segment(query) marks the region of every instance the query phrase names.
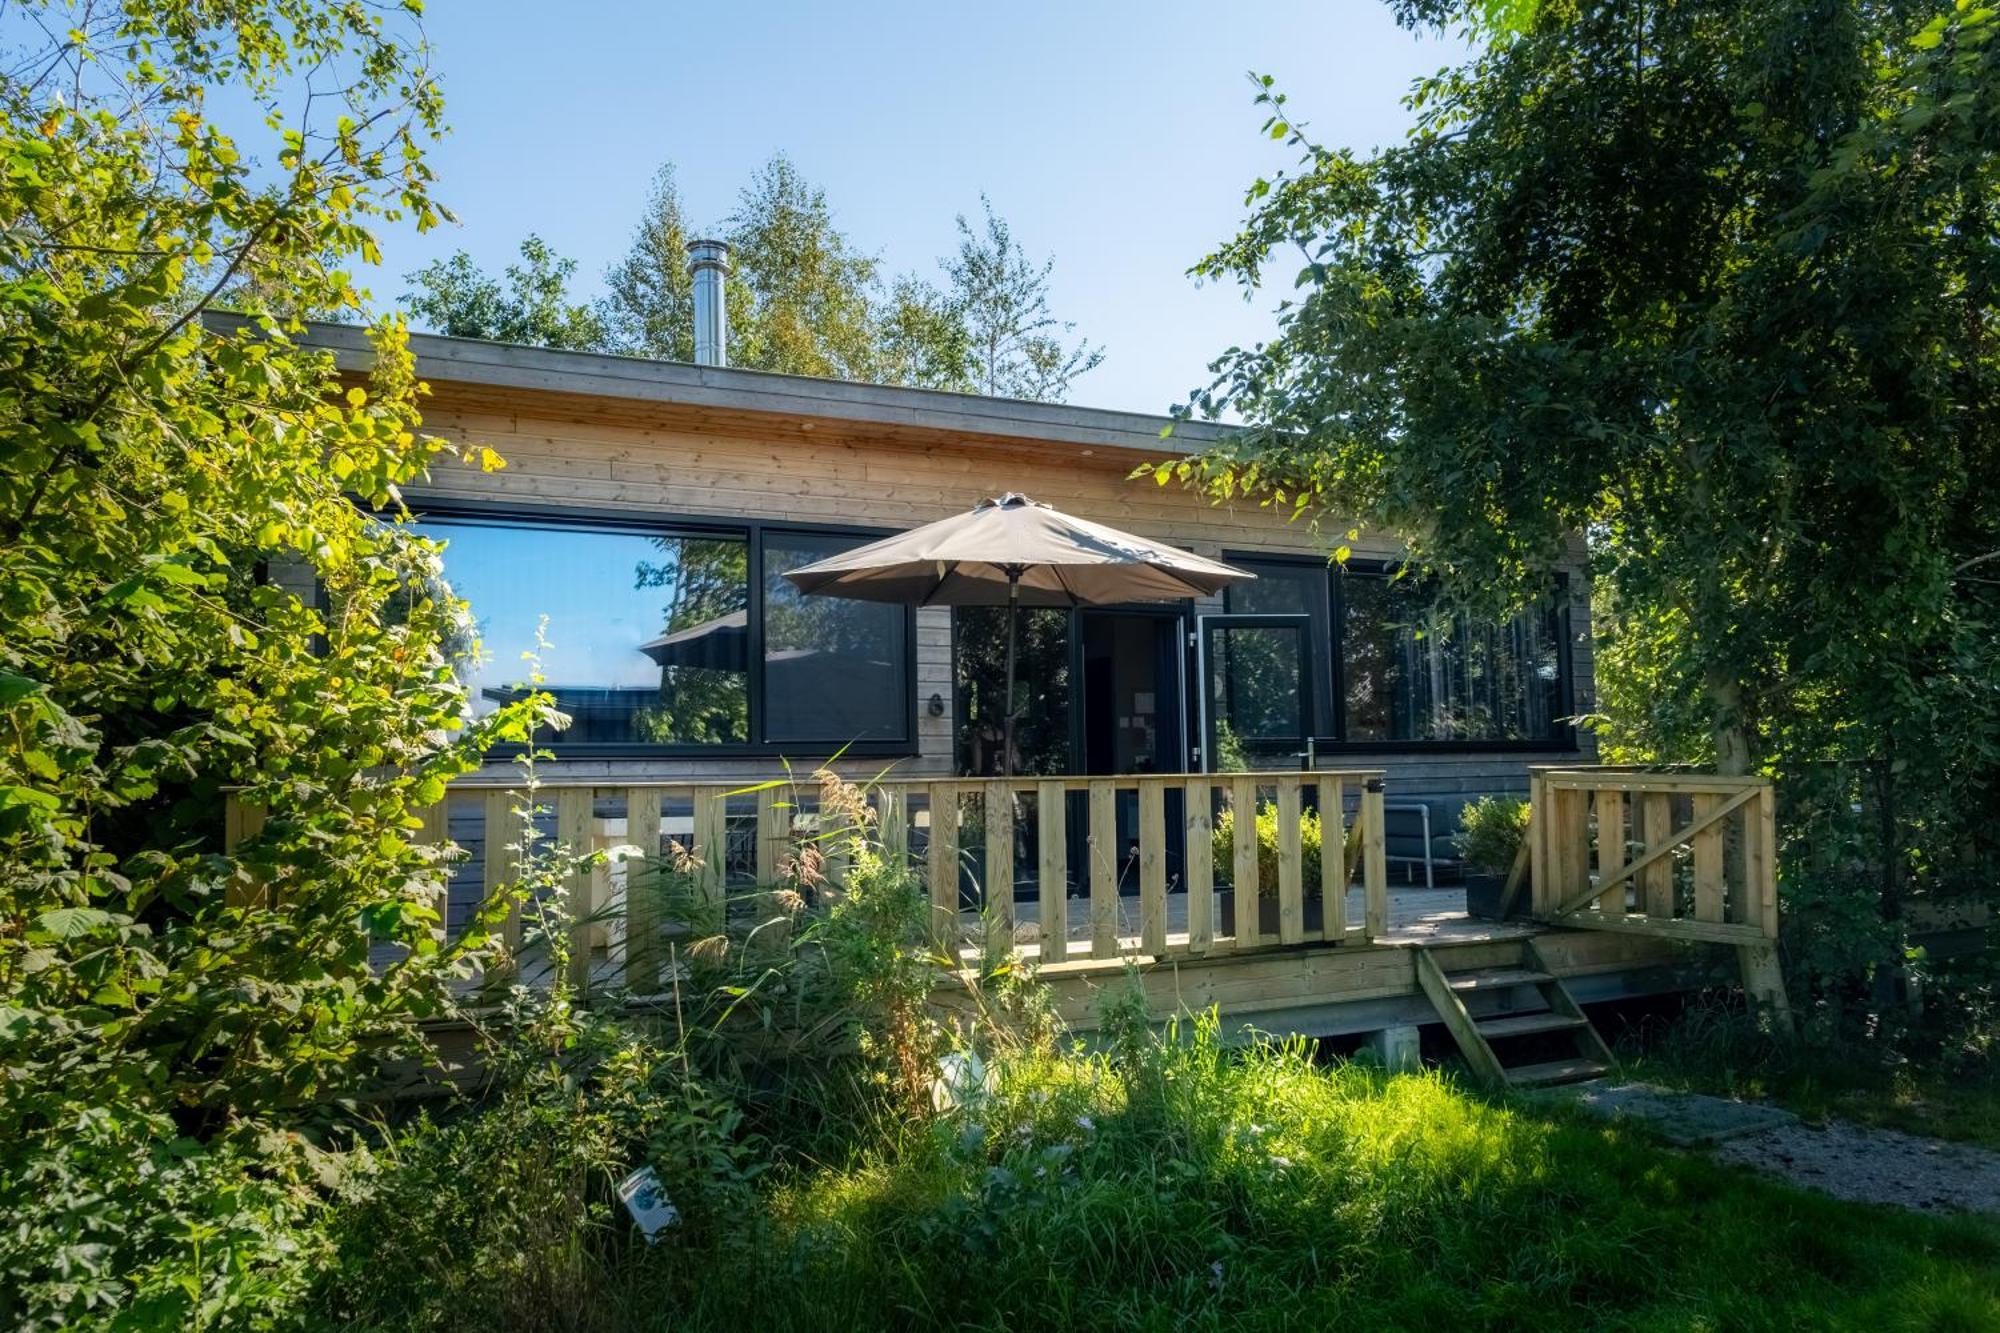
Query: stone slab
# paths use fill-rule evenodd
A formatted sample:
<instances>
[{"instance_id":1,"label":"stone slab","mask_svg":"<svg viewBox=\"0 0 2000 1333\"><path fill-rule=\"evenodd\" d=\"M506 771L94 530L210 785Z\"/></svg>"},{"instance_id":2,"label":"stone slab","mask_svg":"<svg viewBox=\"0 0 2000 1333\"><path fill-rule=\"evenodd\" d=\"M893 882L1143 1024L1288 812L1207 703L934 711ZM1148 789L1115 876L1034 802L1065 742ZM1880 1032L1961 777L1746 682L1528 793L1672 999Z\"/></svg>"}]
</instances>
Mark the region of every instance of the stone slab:
<instances>
[{"instance_id":1,"label":"stone slab","mask_svg":"<svg viewBox=\"0 0 2000 1333\"><path fill-rule=\"evenodd\" d=\"M1542 1095L1560 1099L1606 1119L1627 1119L1640 1122L1672 1144L1688 1147L1710 1145L1796 1123L1798 1117L1782 1108L1687 1092L1678 1092L1641 1083L1616 1083L1607 1079L1599 1079L1550 1090Z\"/></svg>"}]
</instances>

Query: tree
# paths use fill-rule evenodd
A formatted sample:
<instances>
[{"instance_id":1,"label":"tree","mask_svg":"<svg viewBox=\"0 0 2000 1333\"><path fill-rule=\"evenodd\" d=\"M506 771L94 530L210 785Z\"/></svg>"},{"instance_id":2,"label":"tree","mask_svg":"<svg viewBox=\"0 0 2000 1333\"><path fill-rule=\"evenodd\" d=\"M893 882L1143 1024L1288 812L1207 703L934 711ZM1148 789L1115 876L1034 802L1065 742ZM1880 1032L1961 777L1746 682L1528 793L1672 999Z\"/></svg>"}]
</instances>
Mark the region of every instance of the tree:
<instances>
[{"instance_id":1,"label":"tree","mask_svg":"<svg viewBox=\"0 0 2000 1333\"><path fill-rule=\"evenodd\" d=\"M404 297L411 313L433 330L443 335L575 350L602 350L610 340L603 317L589 304L571 300L568 288L577 262L557 254L538 235L530 234L520 245L521 261L504 269L505 285L487 275L462 249L407 276L417 289Z\"/></svg>"},{"instance_id":2,"label":"tree","mask_svg":"<svg viewBox=\"0 0 2000 1333\"><path fill-rule=\"evenodd\" d=\"M607 294L599 308L613 348L627 354L683 361L694 360L694 324L692 279L689 271L688 232L672 163L659 168L627 256L606 273Z\"/></svg>"},{"instance_id":3,"label":"tree","mask_svg":"<svg viewBox=\"0 0 2000 1333\"><path fill-rule=\"evenodd\" d=\"M1609 619L1598 666L1626 713L1611 724L1629 750L1784 778L1794 812L1814 777L1866 759L1908 779L1882 799L1904 807L1903 849L1934 885L1989 880L1997 848L1990 802L2000 775L2000 600L1981 574L2000 547L2000 518L1985 494L2000 471L1996 207L2000 195L2000 42L1993 10L1933 1L1869 6L1723 0L1552 0L1471 6L1486 45L1469 63L1418 84L1410 139L1365 157L1316 146L1265 79L1266 132L1302 150L1298 171L1251 186L1249 223L1195 271L1255 286L1281 257L1297 256L1297 280L1272 343L1226 353L1190 411L1236 410L1248 426L1231 445L1155 474L1335 524L1388 528L1461 598L1523 605L1582 532ZM1446 0L1404 0L1405 23L1448 24L1467 10Z\"/></svg>"},{"instance_id":4,"label":"tree","mask_svg":"<svg viewBox=\"0 0 2000 1333\"><path fill-rule=\"evenodd\" d=\"M789 157L775 155L746 187L723 229L731 248L729 358L732 365L810 375L1058 401L1074 378L1100 363L1102 352L1083 343L1067 348L1056 335L1070 330L1047 315L1047 289L1053 261L1035 267L1018 249L1005 222L985 204L986 230L976 235L962 216L959 255L940 263L948 278L945 290L912 274L898 277L883 291L877 260L863 253L836 227L823 190L805 180ZM627 256L610 270L598 314L612 348L629 354L689 361L693 353L693 299L687 252L690 231L670 163L660 169Z\"/></svg>"},{"instance_id":5,"label":"tree","mask_svg":"<svg viewBox=\"0 0 2000 1333\"><path fill-rule=\"evenodd\" d=\"M995 214L990 201L982 194L983 229L976 231L962 213L955 219L960 238L957 255L940 262L949 279L950 305L963 323L971 358L971 384L979 393L1054 402L1065 397L1072 380L1101 364L1103 351L1083 340L1066 347L1064 339L1075 327L1050 316L1047 301L1053 258L1034 265L1014 240L1007 222Z\"/></svg>"},{"instance_id":6,"label":"tree","mask_svg":"<svg viewBox=\"0 0 2000 1333\"><path fill-rule=\"evenodd\" d=\"M438 930L442 853L412 844L416 815L500 736L523 737L536 704L468 725L449 656L464 608L437 593L437 548L353 501L399 516L397 496L447 448L420 431L415 375L398 320L374 328L375 373L364 387L284 336L295 310L358 310L346 263L374 255L371 226L397 217L427 228L440 218L423 153L440 128L441 103L409 16L325 0L249 0L223 7L131 0L115 7L36 2L13 34L43 33L0 77L0 578L0 1159L0 1322L27 1329L112 1320L133 1328L264 1324L312 1266L320 1158L297 1131L339 1123L324 1104L356 1090L376 1057L420 1052L416 1021L448 1004L450 978L490 940L482 922L447 944ZM266 813L261 829L225 850L222 811L228 792ZM253 139L240 141L208 111L239 106ZM403 962L371 969L371 939L401 948ZM251 318L210 323L224 292Z\"/></svg>"},{"instance_id":7,"label":"tree","mask_svg":"<svg viewBox=\"0 0 2000 1333\"><path fill-rule=\"evenodd\" d=\"M726 226L734 264L741 273L744 299L731 304L732 363L760 369L841 379L873 380L879 363L873 295L879 265L873 258L859 252L835 226L823 190L807 182L783 153L774 155L744 188Z\"/></svg>"},{"instance_id":8,"label":"tree","mask_svg":"<svg viewBox=\"0 0 2000 1333\"><path fill-rule=\"evenodd\" d=\"M962 311L951 295L912 275L903 275L893 284L879 319L881 371L884 382L931 389L974 392L971 337Z\"/></svg>"}]
</instances>

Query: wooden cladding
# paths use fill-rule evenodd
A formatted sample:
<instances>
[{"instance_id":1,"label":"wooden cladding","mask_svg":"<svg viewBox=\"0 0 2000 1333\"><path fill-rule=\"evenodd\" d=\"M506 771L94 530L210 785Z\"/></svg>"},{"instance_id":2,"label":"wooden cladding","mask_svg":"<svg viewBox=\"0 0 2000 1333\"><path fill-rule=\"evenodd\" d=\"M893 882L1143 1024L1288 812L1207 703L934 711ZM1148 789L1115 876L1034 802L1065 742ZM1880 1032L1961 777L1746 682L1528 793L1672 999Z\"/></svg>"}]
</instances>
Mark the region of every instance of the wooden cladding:
<instances>
[{"instance_id":1,"label":"wooden cladding","mask_svg":"<svg viewBox=\"0 0 2000 1333\"><path fill-rule=\"evenodd\" d=\"M1535 916L1555 924L1623 930L1714 942L1753 944L1777 938L1774 791L1765 779L1593 769L1538 769L1531 775L1532 807L1529 846Z\"/></svg>"}]
</instances>

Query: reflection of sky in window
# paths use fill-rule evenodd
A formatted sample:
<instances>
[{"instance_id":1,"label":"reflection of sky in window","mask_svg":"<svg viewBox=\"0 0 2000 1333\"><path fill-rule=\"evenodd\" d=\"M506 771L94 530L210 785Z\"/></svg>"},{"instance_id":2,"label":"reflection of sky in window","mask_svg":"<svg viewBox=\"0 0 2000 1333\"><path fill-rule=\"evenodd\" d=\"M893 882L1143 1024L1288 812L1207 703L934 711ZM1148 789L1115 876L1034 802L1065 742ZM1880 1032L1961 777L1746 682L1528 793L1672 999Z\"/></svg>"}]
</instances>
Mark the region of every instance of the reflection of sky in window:
<instances>
[{"instance_id":1,"label":"reflection of sky in window","mask_svg":"<svg viewBox=\"0 0 2000 1333\"><path fill-rule=\"evenodd\" d=\"M541 651L542 671L550 687L658 686L661 668L638 649L660 634L674 590L671 586L635 588L635 571L642 562L658 565L662 554L654 539L630 534L433 522L419 525L424 535L449 542L444 557L445 573L455 592L470 603L482 643L481 664L468 681L477 709L485 712L494 702L478 697L482 688L524 682L532 670L521 654L534 648L537 623L546 614L548 647Z\"/></svg>"}]
</instances>

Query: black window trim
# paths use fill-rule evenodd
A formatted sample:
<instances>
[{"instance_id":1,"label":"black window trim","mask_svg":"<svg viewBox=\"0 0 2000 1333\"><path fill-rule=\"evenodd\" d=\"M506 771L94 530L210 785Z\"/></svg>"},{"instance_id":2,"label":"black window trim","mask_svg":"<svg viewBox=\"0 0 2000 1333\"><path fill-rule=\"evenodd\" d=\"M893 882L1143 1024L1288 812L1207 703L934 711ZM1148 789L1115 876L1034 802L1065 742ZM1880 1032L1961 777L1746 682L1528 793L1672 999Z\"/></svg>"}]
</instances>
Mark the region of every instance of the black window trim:
<instances>
[{"instance_id":1,"label":"black window trim","mask_svg":"<svg viewBox=\"0 0 2000 1333\"><path fill-rule=\"evenodd\" d=\"M765 532L874 538L893 535L894 529L827 522L735 518L710 514L471 499L444 495L413 494L404 499L416 522L432 519L659 535L742 538L748 545L747 619L749 668L748 724L751 741L725 744L564 742L559 738L536 744L562 758L730 759L735 758L826 758L836 754L864 758L914 758L920 753L917 720L917 639L915 607L904 607L901 674L904 738L896 739L764 742L764 597L763 544ZM521 745L502 745L489 752L489 758L508 758L521 752Z\"/></svg>"},{"instance_id":2,"label":"black window trim","mask_svg":"<svg viewBox=\"0 0 2000 1333\"><path fill-rule=\"evenodd\" d=\"M1328 578L1326 662L1314 671L1317 684L1328 691L1332 708L1333 735L1313 738L1314 750L1319 755L1579 752L1582 746L1577 726L1565 721L1553 736L1532 739L1450 740L1401 739L1347 740L1345 681L1336 675L1344 670L1345 574L1379 578L1394 573L1400 562L1379 558L1352 558L1342 564L1309 554L1241 549L1224 551L1222 559L1229 562L1292 565L1322 570ZM1556 571L1555 584L1560 716L1567 719L1575 715L1572 620L1568 572ZM1314 642L1312 652L1320 654L1323 645Z\"/></svg>"}]
</instances>

